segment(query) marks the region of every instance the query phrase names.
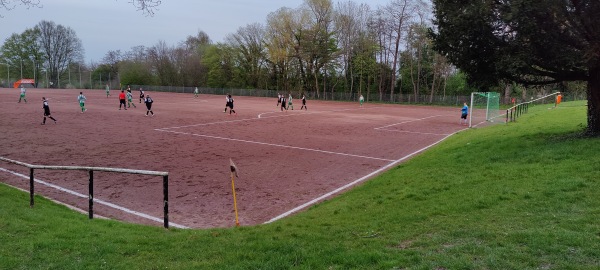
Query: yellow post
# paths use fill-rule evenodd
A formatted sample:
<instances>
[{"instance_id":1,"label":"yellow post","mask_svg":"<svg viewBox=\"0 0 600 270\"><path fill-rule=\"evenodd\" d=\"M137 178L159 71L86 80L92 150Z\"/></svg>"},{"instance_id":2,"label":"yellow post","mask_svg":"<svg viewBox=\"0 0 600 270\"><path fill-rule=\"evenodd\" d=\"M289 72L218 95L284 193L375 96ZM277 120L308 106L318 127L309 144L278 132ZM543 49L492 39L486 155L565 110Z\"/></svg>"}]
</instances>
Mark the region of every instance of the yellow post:
<instances>
[{"instance_id":1,"label":"yellow post","mask_svg":"<svg viewBox=\"0 0 600 270\"><path fill-rule=\"evenodd\" d=\"M234 174L235 173L231 172L231 179L232 191L234 203L235 218L236 226L239 227L239 223L237 206L235 189L234 178Z\"/></svg>"}]
</instances>

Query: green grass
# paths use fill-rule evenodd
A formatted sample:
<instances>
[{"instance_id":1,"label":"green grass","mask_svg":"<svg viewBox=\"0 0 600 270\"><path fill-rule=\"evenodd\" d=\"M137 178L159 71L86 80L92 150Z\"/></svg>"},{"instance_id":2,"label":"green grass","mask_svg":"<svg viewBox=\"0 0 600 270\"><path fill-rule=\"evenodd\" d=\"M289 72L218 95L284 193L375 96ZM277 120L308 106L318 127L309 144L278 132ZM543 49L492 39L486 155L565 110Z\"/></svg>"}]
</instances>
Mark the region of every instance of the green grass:
<instances>
[{"instance_id":1,"label":"green grass","mask_svg":"<svg viewBox=\"0 0 600 270\"><path fill-rule=\"evenodd\" d=\"M253 227L204 230L171 230L93 219L38 197L35 208L28 208L28 194L0 184L0 269L349 269L600 269L600 139L582 136L586 109L581 102L570 102L550 111L545 105L533 107L514 123L464 131L426 152L339 197L312 207L307 211L275 223Z\"/></svg>"}]
</instances>

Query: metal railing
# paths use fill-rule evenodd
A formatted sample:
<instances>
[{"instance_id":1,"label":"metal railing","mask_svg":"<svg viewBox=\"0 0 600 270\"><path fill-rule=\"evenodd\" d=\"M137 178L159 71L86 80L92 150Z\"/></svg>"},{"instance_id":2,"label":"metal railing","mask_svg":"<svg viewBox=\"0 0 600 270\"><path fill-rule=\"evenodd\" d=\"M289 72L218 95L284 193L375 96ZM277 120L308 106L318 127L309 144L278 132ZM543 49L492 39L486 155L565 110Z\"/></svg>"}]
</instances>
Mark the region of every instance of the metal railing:
<instances>
[{"instance_id":1,"label":"metal railing","mask_svg":"<svg viewBox=\"0 0 600 270\"><path fill-rule=\"evenodd\" d=\"M34 170L38 169L51 170L68 170L87 171L89 172L88 191L88 215L89 219L93 219L94 191L94 179L93 175L94 171L125 173L158 176L163 176L163 226L169 229L168 203L168 172L129 169L119 168L96 167L80 166L58 166L38 165L30 164L23 162L10 159L4 157L0 157L0 160L25 167L29 169L29 183L30 207L34 207L34 182Z\"/></svg>"},{"instance_id":2,"label":"metal railing","mask_svg":"<svg viewBox=\"0 0 600 270\"><path fill-rule=\"evenodd\" d=\"M555 96L559 94L560 94L560 92L557 92L544 96L525 102L520 103L506 110L506 123L516 121L517 117L518 117L528 112L530 104L535 104L536 102L549 104L553 102L556 106L556 98L554 97L552 101L552 102L543 102L549 97Z\"/></svg>"}]
</instances>

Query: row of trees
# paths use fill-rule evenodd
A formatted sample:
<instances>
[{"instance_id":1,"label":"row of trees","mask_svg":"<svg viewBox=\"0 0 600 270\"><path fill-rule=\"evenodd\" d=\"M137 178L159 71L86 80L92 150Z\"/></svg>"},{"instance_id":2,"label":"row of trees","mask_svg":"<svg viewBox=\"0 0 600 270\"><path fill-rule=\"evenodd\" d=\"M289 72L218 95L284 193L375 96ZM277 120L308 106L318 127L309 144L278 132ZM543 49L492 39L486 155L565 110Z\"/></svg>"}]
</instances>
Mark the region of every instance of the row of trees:
<instances>
[{"instance_id":1,"label":"row of trees","mask_svg":"<svg viewBox=\"0 0 600 270\"><path fill-rule=\"evenodd\" d=\"M254 88L278 90L284 92L308 92L317 97L333 92L343 92L374 94L381 100L385 98L400 100L396 95L411 94L418 96L424 94L435 95L464 93L469 92L460 81L463 77L440 55L434 52L427 33L430 10L428 5L419 0L393 0L388 4L373 10L370 6L349 1L333 4L331 0L305 0L304 4L296 8L281 8L267 16L265 24L255 23L241 27L222 42L213 44L205 33L201 31L175 46L170 46L162 41L151 47L138 46L127 52L115 51L108 52L100 68L106 71L119 72L120 80L125 84L147 84L193 86L203 86L219 88ZM448 81L453 77L459 81L448 87Z\"/></svg>"},{"instance_id":2,"label":"row of trees","mask_svg":"<svg viewBox=\"0 0 600 270\"><path fill-rule=\"evenodd\" d=\"M298 8L281 8L267 16L265 24L255 23L241 27L234 33L229 34L223 42L213 43L203 30L174 46L161 41L152 46L139 45L124 52L118 50L108 51L100 64L86 64L82 62L83 49L75 34L70 28L44 21L20 34L15 34L4 43L0 51L8 63L5 67L13 69L21 62L26 63L24 75L31 76L44 70L54 86L64 85L69 72L87 72L94 81L88 85L100 85L95 81L111 77L113 85L124 84L191 86L201 86L219 88L252 88L278 90L284 92L307 92L317 97L334 92L360 93L371 99L402 100L405 93L413 96L455 94L469 92L462 76L440 55L434 52L428 34L430 7L420 0L391 0L389 4L373 9L368 5L348 1L335 4L330 0L307 0ZM42 46L42 41L54 37L53 47ZM55 29L51 33L43 29Z\"/></svg>"},{"instance_id":3,"label":"row of trees","mask_svg":"<svg viewBox=\"0 0 600 270\"><path fill-rule=\"evenodd\" d=\"M71 28L44 21L20 34L13 34L0 48L5 63L0 65L0 72L15 74L20 64L23 76L43 78L55 87L66 87L68 82L75 87L101 87L107 82L113 87L127 84L144 85L199 86L221 88L252 88L276 90L283 92L306 92L316 97L322 97L334 92L347 92L354 95L363 94L369 99L400 101L429 101L436 95L465 95L474 90L468 85L475 85L480 90L494 90L513 96L526 93L526 89L513 84L515 77L499 76L511 70L522 72L510 66L512 62L488 58L499 55L514 56L510 51L491 54L500 42L491 43L485 40L495 34L486 34L487 30L508 32L512 25L499 23L499 19L480 13L487 10L493 15L501 14L484 3L464 5L459 1L435 1L435 26L430 24L431 8L420 0L392 0L386 5L373 9L369 5L346 1L333 4L331 0L306 0L298 8L281 8L267 16L265 24L257 23L247 25L228 35L223 42L213 43L208 35L201 31L174 46L161 41L152 46L139 45L124 52L117 50L107 52L101 63L84 64L81 43ZM508 65L502 68L492 67L495 60ZM484 45L465 43L468 37ZM449 15L456 15L457 22L446 21ZM458 66L464 73L457 70L454 65ZM448 27L454 27L452 33Z\"/></svg>"}]
</instances>

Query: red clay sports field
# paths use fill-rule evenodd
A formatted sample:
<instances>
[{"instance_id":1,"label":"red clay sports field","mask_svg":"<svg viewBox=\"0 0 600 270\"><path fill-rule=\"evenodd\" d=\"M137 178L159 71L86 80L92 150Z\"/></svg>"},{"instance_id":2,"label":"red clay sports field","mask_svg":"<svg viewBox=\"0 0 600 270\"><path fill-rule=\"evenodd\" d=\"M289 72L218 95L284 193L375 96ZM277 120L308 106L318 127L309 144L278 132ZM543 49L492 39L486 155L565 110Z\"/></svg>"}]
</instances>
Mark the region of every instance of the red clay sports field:
<instances>
[{"instance_id":1,"label":"red clay sports field","mask_svg":"<svg viewBox=\"0 0 600 270\"><path fill-rule=\"evenodd\" d=\"M229 167L229 158L234 159L241 177L235 181L240 225L255 225L279 219L340 193L401 162L464 128L459 124L460 108L371 104L359 107L358 103L334 102L307 100L308 110L300 111L300 99L295 99L294 110L280 112L275 98L234 96L237 116L223 113L225 96L184 94L146 91L154 98L154 117L145 117L145 105L137 101L137 91L133 92L137 108L118 110L118 90L112 90L108 99L104 90L82 90L87 98L87 112L81 114L77 100L80 90L27 89L27 103L17 103L20 89L0 89L0 136L2 140L0 156L36 165L87 166L123 168L169 172L169 218L172 226L195 228L228 227L235 224ZM104 203L94 203L95 214L120 220L161 226L162 212L162 177L101 172L95 172L95 199ZM36 175L36 193L78 208L87 209L88 177L86 171L51 171L37 170ZM0 182L28 190L28 168L0 161ZM43 117L42 96L48 97L52 114L58 121L57 125L48 119L46 125L40 125ZM23 201L24 210L28 207L28 201Z\"/></svg>"}]
</instances>

